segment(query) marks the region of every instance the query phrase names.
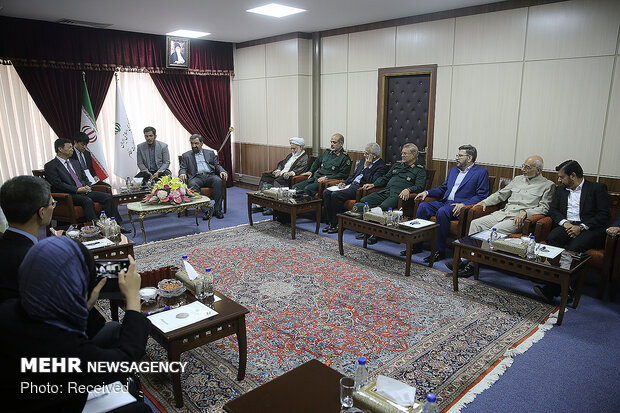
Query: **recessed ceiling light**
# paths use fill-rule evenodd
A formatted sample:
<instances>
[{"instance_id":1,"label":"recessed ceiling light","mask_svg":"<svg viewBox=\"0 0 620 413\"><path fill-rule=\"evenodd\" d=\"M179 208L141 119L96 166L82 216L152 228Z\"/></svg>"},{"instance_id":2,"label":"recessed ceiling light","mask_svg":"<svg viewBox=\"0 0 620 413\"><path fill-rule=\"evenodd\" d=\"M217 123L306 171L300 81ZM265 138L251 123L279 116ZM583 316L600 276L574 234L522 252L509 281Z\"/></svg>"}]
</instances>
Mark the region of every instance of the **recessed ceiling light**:
<instances>
[{"instance_id":1,"label":"recessed ceiling light","mask_svg":"<svg viewBox=\"0 0 620 413\"><path fill-rule=\"evenodd\" d=\"M176 36L190 38L198 38L212 34L210 33L197 31L181 29L182 30L178 30L171 32L167 33L167 35L172 36Z\"/></svg>"},{"instance_id":2,"label":"recessed ceiling light","mask_svg":"<svg viewBox=\"0 0 620 413\"><path fill-rule=\"evenodd\" d=\"M256 13L279 18L306 11L305 9L301 9L282 5L274 3L271 3L266 5L247 10L247 12Z\"/></svg>"}]
</instances>

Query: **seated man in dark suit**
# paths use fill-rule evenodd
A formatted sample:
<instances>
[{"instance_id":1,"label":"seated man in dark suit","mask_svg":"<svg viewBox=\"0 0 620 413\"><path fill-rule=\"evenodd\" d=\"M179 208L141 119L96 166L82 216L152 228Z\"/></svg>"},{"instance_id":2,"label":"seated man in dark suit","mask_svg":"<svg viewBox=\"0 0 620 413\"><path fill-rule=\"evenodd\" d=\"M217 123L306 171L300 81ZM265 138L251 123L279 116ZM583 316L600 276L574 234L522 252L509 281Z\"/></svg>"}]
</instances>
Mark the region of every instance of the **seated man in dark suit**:
<instances>
[{"instance_id":1,"label":"seated man in dark suit","mask_svg":"<svg viewBox=\"0 0 620 413\"><path fill-rule=\"evenodd\" d=\"M546 240L549 245L565 248L571 251L584 252L591 248L600 249L604 247L606 226L610 217L609 199L606 184L593 182L584 179L583 170L579 163L573 160L567 160L555 168L558 173L558 181L563 185L555 190L555 195L549 209L549 215L552 219L554 225ZM549 300L560 294L560 287L556 284L548 284L543 287L535 287L536 293Z\"/></svg>"},{"instance_id":2,"label":"seated man in dark suit","mask_svg":"<svg viewBox=\"0 0 620 413\"><path fill-rule=\"evenodd\" d=\"M355 199L357 190L367 183L373 183L380 177L386 174L387 170L387 166L384 161L380 158L381 150L378 144L373 142L368 144L365 149L364 156L365 160L359 162L353 174L344 181L338 185L339 190L334 191L326 190L323 193L323 202L325 209L328 226L323 229L323 232L332 233L336 233L338 229L337 225L338 221L337 214L342 211L344 203L348 200Z\"/></svg>"},{"instance_id":3,"label":"seated man in dark suit","mask_svg":"<svg viewBox=\"0 0 620 413\"><path fill-rule=\"evenodd\" d=\"M0 189L0 204L9 224L8 228L0 238L0 259L3 268L0 280L0 303L10 298L19 298L18 283L18 269L24 257L30 248L37 242L37 238L41 229L49 225L56 202L52 198L49 183L40 178L32 176L18 176L5 182Z\"/></svg>"},{"instance_id":4,"label":"seated man in dark suit","mask_svg":"<svg viewBox=\"0 0 620 413\"><path fill-rule=\"evenodd\" d=\"M219 219L225 218L222 209L223 180L225 181L228 177L227 173L219 163L217 155L213 151L202 148L203 144L203 139L201 135L194 134L190 136L191 150L182 155L179 173L179 178L188 184L191 189L200 192L200 187L204 186L213 188L214 204L214 216Z\"/></svg>"},{"instance_id":5,"label":"seated man in dark suit","mask_svg":"<svg viewBox=\"0 0 620 413\"><path fill-rule=\"evenodd\" d=\"M441 199L436 201L420 203L417 212L417 218L428 219L435 215L439 227L437 243L437 250L434 261L444 259L447 239L451 220L458 216L465 205L475 204L489 196L489 181L487 169L476 165L477 151L473 145L461 145L456 156L456 166L448 171L447 179L437 188L419 193L415 198L423 200L428 196ZM424 259L429 262L430 255Z\"/></svg>"},{"instance_id":6,"label":"seated man in dark suit","mask_svg":"<svg viewBox=\"0 0 620 413\"><path fill-rule=\"evenodd\" d=\"M114 217L119 225L123 221L113 201L112 195L103 192L93 191L88 182L85 174L78 161L70 159L74 151L72 143L67 139L57 139L54 143L54 147L56 151L56 157L45 164L44 168L46 178L51 185L52 192L68 193L72 195L74 205L83 207L86 221L96 220L98 218L95 211L94 202L99 202L102 206L107 216ZM131 231L121 226L121 232L128 233Z\"/></svg>"},{"instance_id":7,"label":"seated man in dark suit","mask_svg":"<svg viewBox=\"0 0 620 413\"><path fill-rule=\"evenodd\" d=\"M89 142L89 139L87 134L83 132L77 132L73 137L73 141L74 151L71 159L78 161L84 172L89 182L89 186L96 183L100 185L109 185L106 183L101 181L95 170L91 153L86 149Z\"/></svg>"}]
</instances>

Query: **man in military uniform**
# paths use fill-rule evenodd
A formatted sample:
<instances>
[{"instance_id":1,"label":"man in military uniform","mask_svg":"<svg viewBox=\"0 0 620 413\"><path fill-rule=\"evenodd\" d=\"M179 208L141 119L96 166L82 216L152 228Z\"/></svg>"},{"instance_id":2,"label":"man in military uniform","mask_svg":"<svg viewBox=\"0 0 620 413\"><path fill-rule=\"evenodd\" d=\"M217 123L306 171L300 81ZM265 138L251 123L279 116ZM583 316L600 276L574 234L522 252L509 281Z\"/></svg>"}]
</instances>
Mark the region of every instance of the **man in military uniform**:
<instances>
[{"instance_id":1,"label":"man in military uniform","mask_svg":"<svg viewBox=\"0 0 620 413\"><path fill-rule=\"evenodd\" d=\"M555 190L555 184L541 175L543 168L543 158L535 155L527 158L521 167L522 175L515 176L509 184L476 204L485 210L487 206L496 205L507 200L505 207L488 215L475 219L470 223L468 236L494 227L499 232L507 235L519 232L525 219L533 215L542 214L547 214L552 201ZM459 263L458 276L467 277L473 275L474 269L473 261L463 260Z\"/></svg>"},{"instance_id":2,"label":"man in military uniform","mask_svg":"<svg viewBox=\"0 0 620 413\"><path fill-rule=\"evenodd\" d=\"M397 207L399 198L407 201L412 193L418 193L424 189L426 174L424 166L416 162L418 154L418 149L416 145L411 143L404 144L401 151L402 161L395 163L389 171L383 176L379 178L373 183L369 184L365 184L362 188L366 190L376 187L384 187L384 189L366 196L353 206L352 212L361 214L365 203L367 202L370 208L379 206L384 210ZM377 240L373 235L367 240L370 244L374 244Z\"/></svg>"},{"instance_id":3,"label":"man in military uniform","mask_svg":"<svg viewBox=\"0 0 620 413\"><path fill-rule=\"evenodd\" d=\"M302 190L310 196L315 196L318 191L319 183L327 179L345 179L349 174L351 167L351 160L348 154L343 149L344 138L341 134L337 133L331 137L331 149L323 152L315 161L308 172L302 173L309 178L293 186L294 189Z\"/></svg>"}]
</instances>

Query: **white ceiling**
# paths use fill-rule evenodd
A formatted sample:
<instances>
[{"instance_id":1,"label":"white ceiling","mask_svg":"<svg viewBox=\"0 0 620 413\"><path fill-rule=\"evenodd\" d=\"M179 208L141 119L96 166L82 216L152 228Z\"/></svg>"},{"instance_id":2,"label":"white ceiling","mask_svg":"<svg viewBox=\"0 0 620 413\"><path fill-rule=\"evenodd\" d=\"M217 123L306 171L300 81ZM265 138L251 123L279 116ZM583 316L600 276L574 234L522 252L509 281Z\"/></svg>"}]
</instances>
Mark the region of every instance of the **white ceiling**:
<instances>
[{"instance_id":1,"label":"white ceiling","mask_svg":"<svg viewBox=\"0 0 620 413\"><path fill-rule=\"evenodd\" d=\"M477 5L498 2L502 0L0 0L0 15L56 22L61 19L67 19L109 24L111 29L157 34L163 34L179 29L188 29L213 33L204 39L234 42L241 42L294 32L312 32L332 29ZM245 10L266 4L272 2L308 10L303 13L279 19L245 12Z\"/></svg>"}]
</instances>

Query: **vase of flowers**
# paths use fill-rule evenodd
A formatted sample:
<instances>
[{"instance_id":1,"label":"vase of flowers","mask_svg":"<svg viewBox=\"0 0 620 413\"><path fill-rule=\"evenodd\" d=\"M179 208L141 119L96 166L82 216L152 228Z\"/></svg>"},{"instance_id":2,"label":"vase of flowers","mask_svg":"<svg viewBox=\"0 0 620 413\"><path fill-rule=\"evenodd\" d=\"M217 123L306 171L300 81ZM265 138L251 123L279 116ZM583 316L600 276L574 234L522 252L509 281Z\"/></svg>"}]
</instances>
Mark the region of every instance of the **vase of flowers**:
<instances>
[{"instance_id":1,"label":"vase of flowers","mask_svg":"<svg viewBox=\"0 0 620 413\"><path fill-rule=\"evenodd\" d=\"M159 179L155 184L150 194L146 195L142 202L145 203L151 203L156 204L160 203L179 204L185 202L189 202L191 197L200 196L194 192L184 183L178 178L174 178L168 175L166 175Z\"/></svg>"}]
</instances>

